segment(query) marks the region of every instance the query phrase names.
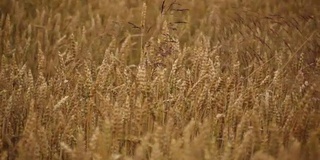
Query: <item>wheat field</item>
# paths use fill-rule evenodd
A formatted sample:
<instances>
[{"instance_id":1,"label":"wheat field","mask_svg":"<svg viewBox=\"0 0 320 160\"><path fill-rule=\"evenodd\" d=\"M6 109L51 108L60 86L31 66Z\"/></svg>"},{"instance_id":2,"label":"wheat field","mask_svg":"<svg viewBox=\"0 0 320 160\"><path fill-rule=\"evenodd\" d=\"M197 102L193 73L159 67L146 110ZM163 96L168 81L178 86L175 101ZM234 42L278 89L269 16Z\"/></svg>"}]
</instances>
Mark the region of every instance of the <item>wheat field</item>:
<instances>
[{"instance_id":1,"label":"wheat field","mask_svg":"<svg viewBox=\"0 0 320 160\"><path fill-rule=\"evenodd\" d=\"M315 160L320 159L320 1L314 0L132 0L0 0L0 156L1 160L132 160Z\"/></svg>"}]
</instances>

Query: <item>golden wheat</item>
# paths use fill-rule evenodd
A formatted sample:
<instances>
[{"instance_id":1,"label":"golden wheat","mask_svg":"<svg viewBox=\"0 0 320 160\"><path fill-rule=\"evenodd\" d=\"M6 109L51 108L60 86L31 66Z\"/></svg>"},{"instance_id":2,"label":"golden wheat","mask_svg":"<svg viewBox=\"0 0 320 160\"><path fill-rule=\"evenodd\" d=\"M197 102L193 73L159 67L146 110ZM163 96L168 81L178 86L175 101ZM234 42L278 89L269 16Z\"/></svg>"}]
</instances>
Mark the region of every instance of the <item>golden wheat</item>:
<instances>
[{"instance_id":1,"label":"golden wheat","mask_svg":"<svg viewBox=\"0 0 320 160\"><path fill-rule=\"evenodd\" d=\"M54 0L47 2L36 0L2 0L0 4L0 159L48 159L52 160L67 159L123 159L127 160L168 159L192 160L197 159L216 159L231 160L320 159L320 85L319 81L320 59L319 1L314 0L304 0L297 2L271 0L267 1L213 0L179 0L145 1L141 0L101 1Z\"/></svg>"}]
</instances>

